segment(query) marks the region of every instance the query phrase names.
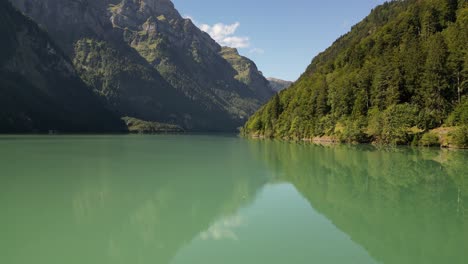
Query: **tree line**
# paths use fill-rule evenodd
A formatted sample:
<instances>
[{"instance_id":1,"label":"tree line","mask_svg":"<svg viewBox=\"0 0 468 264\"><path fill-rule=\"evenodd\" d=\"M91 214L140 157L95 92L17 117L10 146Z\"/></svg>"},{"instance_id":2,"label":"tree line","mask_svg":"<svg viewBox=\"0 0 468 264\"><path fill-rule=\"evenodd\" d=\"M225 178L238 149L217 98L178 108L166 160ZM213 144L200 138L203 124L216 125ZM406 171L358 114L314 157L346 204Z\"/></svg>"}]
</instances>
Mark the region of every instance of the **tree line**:
<instances>
[{"instance_id":1,"label":"tree line","mask_svg":"<svg viewBox=\"0 0 468 264\"><path fill-rule=\"evenodd\" d=\"M329 48L315 58L305 72L293 86L277 95L248 121L243 129L244 134L253 134L269 137L296 139L331 136L345 142L378 142L388 144L396 144L419 143L424 134L435 128L443 126L457 126L452 138L460 145L468 145L468 51L468 0L407 0L387 2L375 8L368 17L353 27L349 33L341 37Z\"/></svg>"}]
</instances>

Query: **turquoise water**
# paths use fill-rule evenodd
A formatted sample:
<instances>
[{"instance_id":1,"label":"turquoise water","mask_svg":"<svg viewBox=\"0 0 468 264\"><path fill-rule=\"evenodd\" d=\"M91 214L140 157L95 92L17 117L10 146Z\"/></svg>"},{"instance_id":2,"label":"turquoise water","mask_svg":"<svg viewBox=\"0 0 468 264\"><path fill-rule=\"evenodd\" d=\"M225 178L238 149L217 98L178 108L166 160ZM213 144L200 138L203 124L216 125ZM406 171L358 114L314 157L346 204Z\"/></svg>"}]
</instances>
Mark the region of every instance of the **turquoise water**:
<instances>
[{"instance_id":1,"label":"turquoise water","mask_svg":"<svg viewBox=\"0 0 468 264\"><path fill-rule=\"evenodd\" d=\"M17 264L87 263L92 264L117 263L198 263L202 264L233 263L465 263L468 256L468 151L420 150L407 148L379 149L368 146L319 146L270 141L258 141L229 136L162 136L0 136L0 263Z\"/></svg>"}]
</instances>

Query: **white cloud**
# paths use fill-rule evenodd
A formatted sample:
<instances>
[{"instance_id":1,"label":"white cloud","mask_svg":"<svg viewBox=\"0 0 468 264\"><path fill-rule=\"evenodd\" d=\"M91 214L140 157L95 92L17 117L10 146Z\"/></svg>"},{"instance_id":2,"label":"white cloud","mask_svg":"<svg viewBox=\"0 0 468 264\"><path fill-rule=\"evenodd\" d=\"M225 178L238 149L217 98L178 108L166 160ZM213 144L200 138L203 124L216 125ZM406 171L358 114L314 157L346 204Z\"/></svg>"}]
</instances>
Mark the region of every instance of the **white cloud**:
<instances>
[{"instance_id":1,"label":"white cloud","mask_svg":"<svg viewBox=\"0 0 468 264\"><path fill-rule=\"evenodd\" d=\"M237 240L239 239L235 231L237 229L244 225L246 221L239 215L223 219L214 224L210 227L206 231L201 233L200 236L202 240Z\"/></svg>"},{"instance_id":2,"label":"white cloud","mask_svg":"<svg viewBox=\"0 0 468 264\"><path fill-rule=\"evenodd\" d=\"M232 36L234 37L229 37L225 38L222 40L220 42L221 45L230 47L235 48L246 48L250 46L250 41L248 37L240 37Z\"/></svg>"},{"instance_id":3,"label":"white cloud","mask_svg":"<svg viewBox=\"0 0 468 264\"><path fill-rule=\"evenodd\" d=\"M212 25L202 24L198 27L203 31L207 33L216 41L221 45L230 47L235 48L246 48L250 46L250 41L249 37L239 36L234 36L241 23L237 22L229 25L227 24L219 23Z\"/></svg>"}]
</instances>

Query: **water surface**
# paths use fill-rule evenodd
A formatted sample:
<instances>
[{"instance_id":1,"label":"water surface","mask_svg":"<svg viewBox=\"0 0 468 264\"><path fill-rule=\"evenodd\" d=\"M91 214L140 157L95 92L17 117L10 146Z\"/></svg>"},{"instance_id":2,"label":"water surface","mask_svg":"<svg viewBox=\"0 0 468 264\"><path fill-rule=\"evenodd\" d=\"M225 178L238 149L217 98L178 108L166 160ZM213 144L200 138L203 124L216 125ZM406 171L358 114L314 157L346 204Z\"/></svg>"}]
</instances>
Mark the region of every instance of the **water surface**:
<instances>
[{"instance_id":1,"label":"water surface","mask_svg":"<svg viewBox=\"0 0 468 264\"><path fill-rule=\"evenodd\" d=\"M243 139L232 136L2 136L0 140L0 263L17 264L33 264L188 263L213 264L228 263L465 263L468 258L468 151L419 150L406 148L381 149L365 146L338 146L330 147Z\"/></svg>"}]
</instances>

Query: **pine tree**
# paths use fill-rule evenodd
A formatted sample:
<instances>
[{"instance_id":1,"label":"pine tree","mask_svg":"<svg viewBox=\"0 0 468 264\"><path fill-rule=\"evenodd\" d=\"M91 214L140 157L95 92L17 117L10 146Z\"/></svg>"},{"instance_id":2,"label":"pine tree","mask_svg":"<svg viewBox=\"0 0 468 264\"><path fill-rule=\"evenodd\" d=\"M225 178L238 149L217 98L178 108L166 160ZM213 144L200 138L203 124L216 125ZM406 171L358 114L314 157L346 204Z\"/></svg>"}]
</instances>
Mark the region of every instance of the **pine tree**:
<instances>
[{"instance_id":1,"label":"pine tree","mask_svg":"<svg viewBox=\"0 0 468 264\"><path fill-rule=\"evenodd\" d=\"M270 115L268 115L274 119L274 120L278 119L278 118L281 113L282 109L281 110L281 105L280 98L278 94L275 94L272 100L270 108Z\"/></svg>"},{"instance_id":2,"label":"pine tree","mask_svg":"<svg viewBox=\"0 0 468 264\"><path fill-rule=\"evenodd\" d=\"M448 73L447 75L446 65L448 53L446 44L441 34L436 34L431 36L427 44L427 55L423 83L419 92L422 99L423 97L424 99L426 109L431 113L430 116L435 122L430 124L426 122L426 125L430 128L441 124L446 114L448 104L446 98L449 88L449 83L447 79Z\"/></svg>"}]
</instances>

